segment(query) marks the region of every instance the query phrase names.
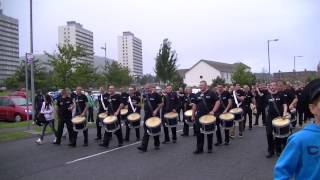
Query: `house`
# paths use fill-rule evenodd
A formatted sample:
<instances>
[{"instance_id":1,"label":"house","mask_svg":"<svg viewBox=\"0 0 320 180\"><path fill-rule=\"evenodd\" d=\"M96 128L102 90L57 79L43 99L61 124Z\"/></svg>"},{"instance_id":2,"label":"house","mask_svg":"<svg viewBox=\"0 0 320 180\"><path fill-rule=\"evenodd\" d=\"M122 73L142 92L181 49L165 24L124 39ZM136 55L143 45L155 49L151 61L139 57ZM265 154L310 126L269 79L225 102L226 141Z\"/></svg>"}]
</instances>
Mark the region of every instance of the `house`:
<instances>
[{"instance_id":1,"label":"house","mask_svg":"<svg viewBox=\"0 0 320 180\"><path fill-rule=\"evenodd\" d=\"M232 73L233 73L235 68L237 64L242 64L246 67L248 71L250 71L250 67L242 63L235 63L231 64L214 61L204 60L200 60L194 65L189 69L182 69L178 70L178 72L184 80L184 83L188 85L189 86L198 86L198 85L201 80L205 80L209 84L211 84L213 79L216 79L219 75L219 77L224 79L226 83L232 83L231 78Z\"/></svg>"}]
</instances>

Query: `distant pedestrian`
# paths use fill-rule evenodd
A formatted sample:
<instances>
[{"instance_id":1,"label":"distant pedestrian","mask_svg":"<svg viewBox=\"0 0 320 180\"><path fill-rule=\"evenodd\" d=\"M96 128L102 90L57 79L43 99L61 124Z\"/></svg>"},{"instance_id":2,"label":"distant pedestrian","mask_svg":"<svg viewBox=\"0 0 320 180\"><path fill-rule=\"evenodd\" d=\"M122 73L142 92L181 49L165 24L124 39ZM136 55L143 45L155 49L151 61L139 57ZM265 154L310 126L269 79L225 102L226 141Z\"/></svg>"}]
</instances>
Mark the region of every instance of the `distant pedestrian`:
<instances>
[{"instance_id":1,"label":"distant pedestrian","mask_svg":"<svg viewBox=\"0 0 320 180\"><path fill-rule=\"evenodd\" d=\"M45 119L43 126L44 125L39 138L37 139L36 143L38 144L42 144L43 139L45 134L46 128L49 125L52 130L54 133L55 136L56 134L56 132L54 126L54 109L51 97L48 95L45 96L45 100L42 104L40 112L44 117Z\"/></svg>"},{"instance_id":2,"label":"distant pedestrian","mask_svg":"<svg viewBox=\"0 0 320 180\"><path fill-rule=\"evenodd\" d=\"M87 95L88 103L88 121L90 124L94 122L93 114L94 106L94 101L93 99L91 90L89 90Z\"/></svg>"}]
</instances>

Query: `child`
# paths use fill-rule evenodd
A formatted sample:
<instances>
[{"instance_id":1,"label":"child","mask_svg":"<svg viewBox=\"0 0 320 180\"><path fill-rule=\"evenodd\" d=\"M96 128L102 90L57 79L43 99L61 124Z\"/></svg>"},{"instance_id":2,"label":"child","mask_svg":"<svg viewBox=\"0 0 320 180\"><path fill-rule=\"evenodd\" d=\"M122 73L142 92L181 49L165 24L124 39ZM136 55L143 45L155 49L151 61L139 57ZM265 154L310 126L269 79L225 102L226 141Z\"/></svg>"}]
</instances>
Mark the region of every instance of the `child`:
<instances>
[{"instance_id":1,"label":"child","mask_svg":"<svg viewBox=\"0 0 320 180\"><path fill-rule=\"evenodd\" d=\"M277 162L274 169L274 180L285 180L293 178L297 180L303 179L312 180L320 180L320 79L316 79L308 84L303 92L305 109L314 117L314 123L305 126L303 129L289 137L287 146L282 153Z\"/></svg>"}]
</instances>

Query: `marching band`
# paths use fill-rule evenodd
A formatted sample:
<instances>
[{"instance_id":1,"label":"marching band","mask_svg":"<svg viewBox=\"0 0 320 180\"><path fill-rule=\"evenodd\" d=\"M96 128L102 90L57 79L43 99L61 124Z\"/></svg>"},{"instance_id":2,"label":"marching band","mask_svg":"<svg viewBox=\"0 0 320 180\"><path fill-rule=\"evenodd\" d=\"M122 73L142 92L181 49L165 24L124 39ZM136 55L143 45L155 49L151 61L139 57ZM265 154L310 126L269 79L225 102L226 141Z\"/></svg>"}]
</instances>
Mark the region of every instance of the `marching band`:
<instances>
[{"instance_id":1,"label":"marching band","mask_svg":"<svg viewBox=\"0 0 320 180\"><path fill-rule=\"evenodd\" d=\"M140 141L140 126L143 126L143 137L138 150L142 152L147 152L149 137L152 136L154 140L154 146L157 151L160 147L160 139L163 128L163 144L171 143L177 143L177 129L179 122L183 123L183 127L181 136L187 137L191 127L196 140L194 154L200 154L204 152L205 137L207 137L207 152L212 154L213 144L213 136L216 135L216 141L215 146L228 145L238 132L240 138L244 137L246 126L251 130L260 124L259 117L262 119L261 125L265 126L268 148L267 158L280 154L286 144L288 136L292 133L292 129L297 125L302 126L306 121L306 117L301 104L302 98L303 86L301 85L294 87L289 83L285 83L281 81L273 82L269 84L257 84L251 87L245 85L242 87L238 84L228 86L223 84L219 84L212 89L209 88L206 81L201 81L199 85L199 92L194 94L191 87L181 88L176 92L172 90L172 86L168 84L163 91L159 92L150 84L145 85L142 94L133 87L129 87L127 92L121 87L121 94L116 93L114 85L110 85L107 92L103 86L99 88L100 94L97 99L96 137L96 141L103 140L100 146L108 148L113 133L116 135L119 147L123 145L123 141L130 141L130 130L134 129L136 137L136 142ZM57 101L57 113L59 120L54 144L60 145L64 126L66 124L69 136L69 146L76 147L77 136L78 132L82 132L84 137L84 146L88 146L88 128L87 121L88 101L87 96L82 93L82 88L77 86L75 94L71 95L67 88L61 91L61 95ZM125 134L123 139L122 130L123 125L125 128Z\"/></svg>"}]
</instances>

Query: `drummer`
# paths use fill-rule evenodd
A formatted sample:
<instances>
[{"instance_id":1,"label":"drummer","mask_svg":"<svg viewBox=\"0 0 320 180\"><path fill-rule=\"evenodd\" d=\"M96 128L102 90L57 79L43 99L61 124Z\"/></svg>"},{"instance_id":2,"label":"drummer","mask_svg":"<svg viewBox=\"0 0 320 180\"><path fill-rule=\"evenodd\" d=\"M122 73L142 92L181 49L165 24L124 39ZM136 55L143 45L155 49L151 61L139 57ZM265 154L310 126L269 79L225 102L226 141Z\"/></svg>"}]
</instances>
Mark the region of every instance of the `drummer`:
<instances>
[{"instance_id":1,"label":"drummer","mask_svg":"<svg viewBox=\"0 0 320 180\"><path fill-rule=\"evenodd\" d=\"M184 108L184 112L185 112L192 109L193 103L195 102L196 98L194 93L192 93L192 88L190 87L186 87L185 91L184 102L183 106ZM184 117L183 120L184 121L183 132L181 136L189 136L189 124L188 124L185 116L182 117ZM193 124L194 137L196 135L195 133L195 129Z\"/></svg>"},{"instance_id":2,"label":"drummer","mask_svg":"<svg viewBox=\"0 0 320 180\"><path fill-rule=\"evenodd\" d=\"M82 116L86 117L86 113L88 108L88 100L86 96L82 93L82 89L79 85L76 89L76 94L74 100L75 98L75 116ZM84 140L84 145L82 146L88 146L88 130L87 128L83 130ZM76 130L74 133L74 141L72 145L73 146L75 147L76 146L77 136L78 132Z\"/></svg>"},{"instance_id":3,"label":"drummer","mask_svg":"<svg viewBox=\"0 0 320 180\"><path fill-rule=\"evenodd\" d=\"M219 109L220 103L219 99L216 94L212 91L208 89L207 82L205 81L201 81L199 86L200 90L201 91L196 94L196 97L195 104L193 104L192 120L195 121L195 128L197 139L196 150L192 153L196 154L200 154L203 153L204 139L204 135L200 130L200 126L199 118L204 115L210 114L213 115L217 115L217 113ZM213 134L207 134L208 148L208 153L212 153L213 138Z\"/></svg>"},{"instance_id":4,"label":"drummer","mask_svg":"<svg viewBox=\"0 0 320 180\"><path fill-rule=\"evenodd\" d=\"M236 84L233 89L233 86L231 86L229 91L232 98L232 108L236 108L241 106L243 99L244 101L245 94L243 90L241 88L240 84ZM241 138L243 137L244 125L242 120L240 120L238 121L239 125L239 137ZM235 126L233 126L232 130L231 128L231 134L230 132L232 139L235 135ZM235 97L234 95L235 93Z\"/></svg>"},{"instance_id":5,"label":"drummer","mask_svg":"<svg viewBox=\"0 0 320 180\"><path fill-rule=\"evenodd\" d=\"M141 146L138 147L138 151L139 150L143 152L146 152L147 150L149 138L149 134L148 134L146 125L145 123L148 118L157 116L158 118L159 116L159 111L161 107L162 99L161 101L161 96L156 92L152 92L152 88L150 84L146 84L144 87L145 93L143 96L144 106L144 113L145 111L144 120L144 135L142 141ZM154 145L156 150L158 150L159 149L160 143L159 135L153 136L154 138Z\"/></svg>"},{"instance_id":6,"label":"drummer","mask_svg":"<svg viewBox=\"0 0 320 180\"><path fill-rule=\"evenodd\" d=\"M165 91L164 97L163 98L162 117L163 117L162 122L164 130L164 134L165 138L163 142L161 143L166 144L171 141L170 140L168 127L165 125L164 114L171 112L177 112L177 110L179 102L178 97L176 93L172 91L172 87L171 85L167 85ZM171 127L172 137L172 142L175 143L176 143L177 138L176 133L176 127Z\"/></svg>"},{"instance_id":7,"label":"drummer","mask_svg":"<svg viewBox=\"0 0 320 180\"><path fill-rule=\"evenodd\" d=\"M140 115L140 110L141 110L140 106L138 106L141 102L139 101L141 101L140 97L136 96L135 92L133 87L129 87L128 90L128 97L127 97L125 102L128 107L128 115L132 113L139 113ZM125 141L129 141L130 139L130 129L129 124L127 119L125 121L126 128ZM139 128L135 128L136 136L136 141L139 141L140 139L140 130ZM125 117L127 118L127 116Z\"/></svg>"},{"instance_id":8,"label":"drummer","mask_svg":"<svg viewBox=\"0 0 320 180\"><path fill-rule=\"evenodd\" d=\"M270 158L274 156L274 150L276 146L276 149L277 155L280 155L282 149L282 145L284 146L286 142L287 138L281 138L283 139L276 138L274 139L273 135L273 131L272 120L277 117L282 116L284 116L283 117L287 115L287 108L286 99L283 92L279 89L283 83L280 81L278 82L272 82L268 91L267 97L268 109L266 125L266 131L268 146L268 153L265 158Z\"/></svg>"},{"instance_id":9,"label":"drummer","mask_svg":"<svg viewBox=\"0 0 320 180\"><path fill-rule=\"evenodd\" d=\"M98 96L98 103L99 105L98 110L98 114L103 113L107 113L108 97L108 93L106 92L104 87L102 86L99 88L100 96ZM97 116L96 122L97 134L97 138L96 136L95 140L101 140L101 128L102 120L98 117L100 116Z\"/></svg>"},{"instance_id":10,"label":"drummer","mask_svg":"<svg viewBox=\"0 0 320 180\"><path fill-rule=\"evenodd\" d=\"M111 115L118 117L118 121L120 121L120 111L123 107L124 105L120 94L116 94L115 92L115 88L113 85L109 85L109 94L107 94L108 102L108 113L109 117ZM109 146L109 142L111 138L110 138L112 133L110 132L105 131L104 134L103 143L98 145L108 148ZM119 129L115 131L115 135L117 136L118 142L118 147L121 147L123 144L123 140L122 135L121 124Z\"/></svg>"},{"instance_id":11,"label":"drummer","mask_svg":"<svg viewBox=\"0 0 320 180\"><path fill-rule=\"evenodd\" d=\"M218 84L217 87L217 93L220 100L220 106L219 113L226 113L231 109L232 105L232 99L230 94L225 88L223 84ZM216 130L217 143L214 145L218 146L222 144L222 139L220 127L220 125L217 121L217 132ZM229 145L230 140L229 133L230 130L226 128L224 130L225 138L224 145Z\"/></svg>"}]
</instances>

